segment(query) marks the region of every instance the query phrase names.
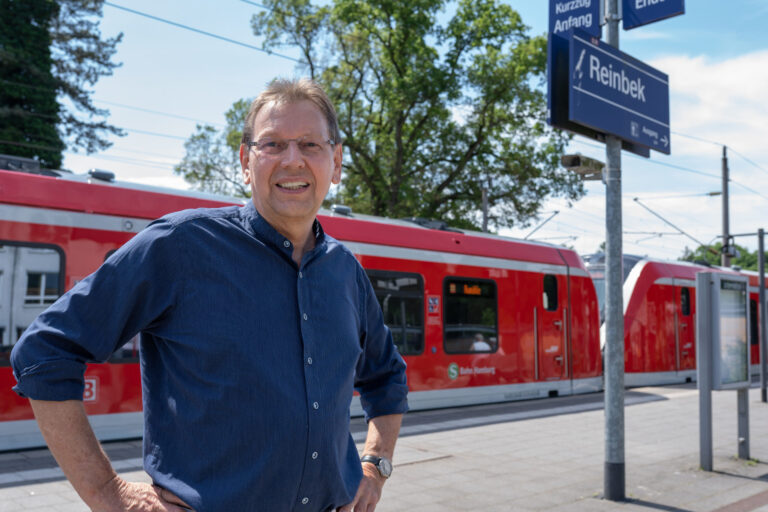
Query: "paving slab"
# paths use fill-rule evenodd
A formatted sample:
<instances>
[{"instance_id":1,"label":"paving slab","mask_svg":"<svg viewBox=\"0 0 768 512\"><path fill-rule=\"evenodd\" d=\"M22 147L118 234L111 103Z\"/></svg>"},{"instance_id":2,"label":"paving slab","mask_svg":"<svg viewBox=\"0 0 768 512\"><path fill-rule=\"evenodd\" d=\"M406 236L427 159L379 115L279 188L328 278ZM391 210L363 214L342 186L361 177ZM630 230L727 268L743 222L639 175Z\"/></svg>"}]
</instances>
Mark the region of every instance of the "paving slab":
<instances>
[{"instance_id":1,"label":"paving slab","mask_svg":"<svg viewBox=\"0 0 768 512\"><path fill-rule=\"evenodd\" d=\"M736 396L733 392L713 392L713 473L699 470L698 393L691 385L629 390L625 414L626 502L602 500L605 427L600 395L546 400L409 414L395 454L395 469L376 512L520 511L589 512L615 511L712 512L768 512L768 438L760 426L768 424L768 404L761 403L758 388L750 391L751 460L737 459ZM88 510L65 479L46 449L0 454L0 511L79 512ZM141 468L141 442L133 441L104 444L122 478L136 481L150 481ZM353 434L361 450L365 425L353 419Z\"/></svg>"}]
</instances>

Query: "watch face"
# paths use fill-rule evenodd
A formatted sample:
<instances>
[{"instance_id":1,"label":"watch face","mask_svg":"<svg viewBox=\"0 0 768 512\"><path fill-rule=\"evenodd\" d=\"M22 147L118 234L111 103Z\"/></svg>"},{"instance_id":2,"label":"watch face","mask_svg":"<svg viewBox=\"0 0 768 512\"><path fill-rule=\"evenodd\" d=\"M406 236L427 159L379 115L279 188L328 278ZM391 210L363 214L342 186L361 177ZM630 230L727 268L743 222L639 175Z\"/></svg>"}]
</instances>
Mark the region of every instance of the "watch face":
<instances>
[{"instance_id":1,"label":"watch face","mask_svg":"<svg viewBox=\"0 0 768 512\"><path fill-rule=\"evenodd\" d=\"M390 461L386 458L382 457L379 462L377 466L380 472L383 476L387 478L391 475L392 471L392 465Z\"/></svg>"}]
</instances>

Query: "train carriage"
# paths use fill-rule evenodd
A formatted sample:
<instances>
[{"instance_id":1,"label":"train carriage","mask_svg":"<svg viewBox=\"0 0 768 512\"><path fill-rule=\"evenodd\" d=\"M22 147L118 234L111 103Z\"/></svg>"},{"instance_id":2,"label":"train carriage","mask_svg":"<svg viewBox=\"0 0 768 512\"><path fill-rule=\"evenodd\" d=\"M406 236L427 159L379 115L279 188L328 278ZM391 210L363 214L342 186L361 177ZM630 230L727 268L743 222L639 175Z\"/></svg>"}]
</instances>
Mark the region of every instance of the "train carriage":
<instances>
[{"instance_id":1,"label":"train carriage","mask_svg":"<svg viewBox=\"0 0 768 512\"><path fill-rule=\"evenodd\" d=\"M327 233L347 244L369 274L395 342L408 364L411 409L428 408L559 395L600 390L601 382L598 305L594 287L582 260L572 251L553 246L483 234L436 229L411 222L356 215L343 210L321 212L319 217ZM27 402L10 391L14 381L8 361L9 351L33 318L84 277L94 271L114 251L155 218L180 209L238 204L237 199L113 182L105 172L81 177L64 173L51 176L0 170L0 414L0 451L43 444ZM141 436L141 393L137 353L139 342L134 338L105 363L87 365L84 403L97 436L102 440ZM359 403L353 402L352 414L360 413Z\"/></svg>"}]
</instances>

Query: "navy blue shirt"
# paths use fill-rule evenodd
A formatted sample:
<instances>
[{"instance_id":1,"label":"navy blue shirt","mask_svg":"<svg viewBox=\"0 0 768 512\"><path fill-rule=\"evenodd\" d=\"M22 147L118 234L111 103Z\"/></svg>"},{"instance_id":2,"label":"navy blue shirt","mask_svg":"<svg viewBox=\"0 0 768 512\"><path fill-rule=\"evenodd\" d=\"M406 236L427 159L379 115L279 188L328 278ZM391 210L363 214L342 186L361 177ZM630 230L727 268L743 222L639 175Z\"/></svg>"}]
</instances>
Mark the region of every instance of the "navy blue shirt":
<instances>
[{"instance_id":1,"label":"navy blue shirt","mask_svg":"<svg viewBox=\"0 0 768 512\"><path fill-rule=\"evenodd\" d=\"M314 225L315 249L305 254L299 267L291 258L293 245L269 225L249 202L246 206L182 211L155 221L109 258L98 271L82 281L37 318L14 348L11 357L19 395L42 400L82 399L85 362L106 360L114 351L141 330L140 358L145 422L144 467L155 483L173 492L198 511L326 511L352 501L362 475L357 451L349 431L349 409L354 387L359 391L367 418L407 411L405 365L394 346L367 275L349 250Z\"/></svg>"}]
</instances>

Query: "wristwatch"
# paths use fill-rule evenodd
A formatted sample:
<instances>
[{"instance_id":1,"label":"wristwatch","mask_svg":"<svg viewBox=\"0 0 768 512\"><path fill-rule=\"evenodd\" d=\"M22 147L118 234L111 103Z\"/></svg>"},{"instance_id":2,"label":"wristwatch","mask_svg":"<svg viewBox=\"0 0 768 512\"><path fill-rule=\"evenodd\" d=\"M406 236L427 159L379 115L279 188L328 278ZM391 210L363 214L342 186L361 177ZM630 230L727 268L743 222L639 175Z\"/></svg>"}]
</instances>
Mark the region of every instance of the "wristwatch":
<instances>
[{"instance_id":1,"label":"wristwatch","mask_svg":"<svg viewBox=\"0 0 768 512\"><path fill-rule=\"evenodd\" d=\"M391 462L388 458L372 455L365 455L361 457L361 463L372 463L377 469L380 475L385 479L391 476L393 467Z\"/></svg>"}]
</instances>

